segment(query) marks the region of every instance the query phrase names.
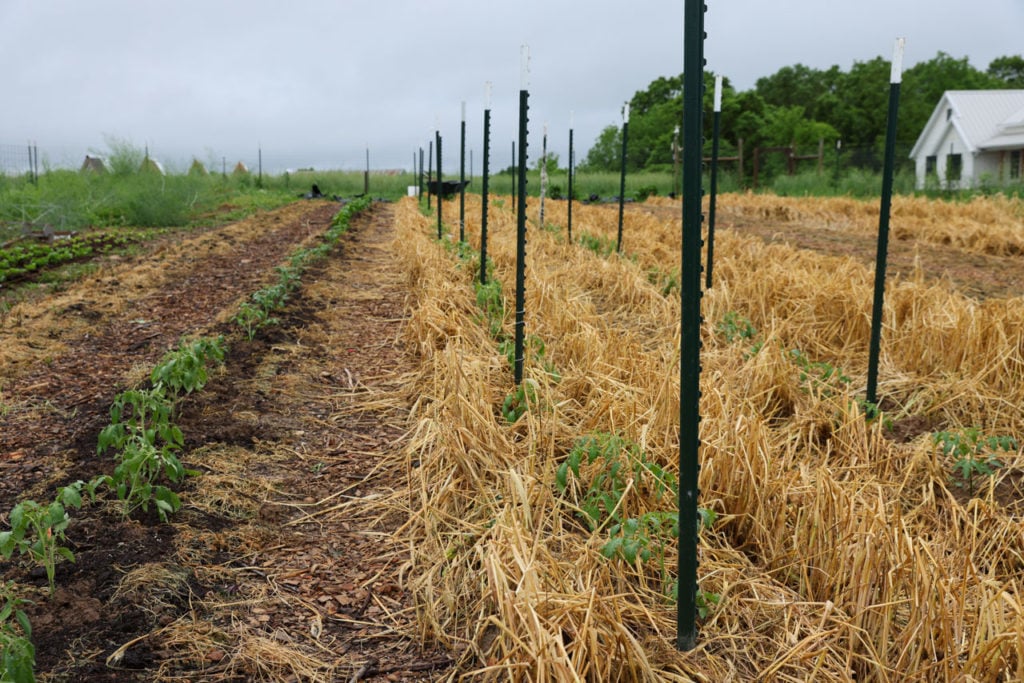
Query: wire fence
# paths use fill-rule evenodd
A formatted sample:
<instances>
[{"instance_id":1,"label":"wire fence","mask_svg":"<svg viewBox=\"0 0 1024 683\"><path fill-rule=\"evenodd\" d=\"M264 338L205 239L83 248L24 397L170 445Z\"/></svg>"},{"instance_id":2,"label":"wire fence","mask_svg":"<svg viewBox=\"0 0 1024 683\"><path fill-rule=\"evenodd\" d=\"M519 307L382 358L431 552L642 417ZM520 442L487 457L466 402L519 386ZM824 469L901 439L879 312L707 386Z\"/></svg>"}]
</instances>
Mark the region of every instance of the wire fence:
<instances>
[{"instance_id":1,"label":"wire fence","mask_svg":"<svg viewBox=\"0 0 1024 683\"><path fill-rule=\"evenodd\" d=\"M9 175L20 175L38 173L37 147L30 143L23 145L0 144L0 174Z\"/></svg>"}]
</instances>

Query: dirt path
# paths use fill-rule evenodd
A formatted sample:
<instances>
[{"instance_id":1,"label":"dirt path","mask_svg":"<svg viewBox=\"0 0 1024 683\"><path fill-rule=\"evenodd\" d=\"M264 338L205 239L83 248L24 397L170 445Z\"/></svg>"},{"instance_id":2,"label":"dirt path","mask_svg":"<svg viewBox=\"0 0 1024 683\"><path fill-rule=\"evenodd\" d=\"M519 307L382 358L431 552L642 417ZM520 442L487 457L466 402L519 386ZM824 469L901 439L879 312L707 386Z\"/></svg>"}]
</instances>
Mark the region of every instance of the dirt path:
<instances>
[{"instance_id":1,"label":"dirt path","mask_svg":"<svg viewBox=\"0 0 1024 683\"><path fill-rule=\"evenodd\" d=\"M431 680L452 663L445 652L423 652L416 646L414 613L400 585L404 554L386 543L391 530L404 521L393 477L385 465L403 444L405 405L394 395L411 360L397 342L403 314L403 280L388 251L394 219L385 205L356 220L344 244L323 266L306 273L280 324L248 342L227 321L240 299L273 277L272 268L300 243L322 233L338 206L302 204L221 229L131 263L119 264L5 323L2 334L19 346L5 357L0 432L0 516L28 495L47 500L57 485L111 468L108 459L95 456L95 440L116 391L144 379L146 370L182 335L222 333L230 337L227 361L202 392L184 401L176 420L187 438L182 460L200 473L181 492L185 507L166 525L150 514L123 519L114 503L100 503L74 513L67 535L77 562L58 564L56 594L49 597L44 573L20 563L0 563L1 576L36 603L29 607L41 681L260 680Z\"/></svg>"}]
</instances>

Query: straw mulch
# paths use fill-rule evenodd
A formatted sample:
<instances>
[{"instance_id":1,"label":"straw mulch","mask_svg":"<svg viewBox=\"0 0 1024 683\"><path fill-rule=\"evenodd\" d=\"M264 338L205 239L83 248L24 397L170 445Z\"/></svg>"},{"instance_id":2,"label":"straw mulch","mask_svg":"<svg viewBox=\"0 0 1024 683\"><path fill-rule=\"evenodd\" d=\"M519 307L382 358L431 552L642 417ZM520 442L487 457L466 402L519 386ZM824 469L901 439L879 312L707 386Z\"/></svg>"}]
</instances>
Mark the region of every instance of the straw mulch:
<instances>
[{"instance_id":1,"label":"straw mulch","mask_svg":"<svg viewBox=\"0 0 1024 683\"><path fill-rule=\"evenodd\" d=\"M862 414L871 302L872 271L854 260L819 255L722 231L716 243L715 286L703 298L701 505L719 516L701 535L699 581L709 606L695 651L675 651L675 607L668 594L675 576L676 543L667 532L651 532L648 561L603 556L612 521L671 511L675 502L626 454L620 497L593 531L584 513L588 492L609 485L604 460L583 463L560 487L557 471L580 437L617 435L671 475L678 459L679 224L630 211L623 255L602 256L565 240L565 203L548 202L547 230L536 226L536 200L530 206L526 306L528 411L511 424L500 408L514 388L508 362L475 298L479 262L436 237L436 224L408 199L398 206L398 251L415 297L404 339L421 355L422 368L408 383L412 438L398 466L408 470L409 486L396 500L412 515L397 537L412 554L406 581L416 597L420 635L463 654L459 667L467 679L533 680L998 681L1024 679L1024 615L1019 584L1024 553L1019 483L1024 471L1020 450L999 454L1002 466L979 482L973 496L953 483L951 460L932 443L932 432L977 426L987 435L1018 436L1024 433L1024 299L975 300L918 276L888 283L880 377L883 417L869 423ZM492 202L488 251L505 297L500 335L512 335L515 224L508 197ZM952 248L1014 251L1022 238L1017 205L1000 201L967 205L977 212L1017 211L1016 227L950 242ZM573 231L615 240L615 208L575 206ZM478 247L480 199L467 197L467 236ZM803 201L771 199L760 211L811 211ZM913 205L897 203L893 216L907 226ZM943 222L934 215L922 235Z\"/></svg>"}]
</instances>

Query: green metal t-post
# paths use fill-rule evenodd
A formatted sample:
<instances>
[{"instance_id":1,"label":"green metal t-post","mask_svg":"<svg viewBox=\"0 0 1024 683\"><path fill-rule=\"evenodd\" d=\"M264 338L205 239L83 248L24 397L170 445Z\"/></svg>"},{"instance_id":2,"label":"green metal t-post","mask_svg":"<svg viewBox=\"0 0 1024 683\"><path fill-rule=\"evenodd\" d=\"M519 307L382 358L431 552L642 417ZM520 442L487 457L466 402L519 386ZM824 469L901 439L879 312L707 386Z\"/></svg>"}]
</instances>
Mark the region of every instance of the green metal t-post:
<instances>
[{"instance_id":1,"label":"green metal t-post","mask_svg":"<svg viewBox=\"0 0 1024 683\"><path fill-rule=\"evenodd\" d=\"M460 131L460 202L459 225L459 242L465 242L465 156L466 128L466 108L465 101L463 101Z\"/></svg>"},{"instance_id":2,"label":"green metal t-post","mask_svg":"<svg viewBox=\"0 0 1024 683\"><path fill-rule=\"evenodd\" d=\"M528 119L528 97L527 82L529 51L527 47L523 45L522 62L522 88L519 95L519 131L518 170L519 178L517 204L517 236L515 304L514 343L514 381L517 387L521 385L523 378L525 327L525 278L527 190L526 186Z\"/></svg>"},{"instance_id":3,"label":"green metal t-post","mask_svg":"<svg viewBox=\"0 0 1024 683\"><path fill-rule=\"evenodd\" d=\"M431 208L432 202L431 198L430 187L433 181L433 160L434 156L433 151L433 145L434 141L430 139L428 146L427 163L428 161L427 170L427 206L428 212Z\"/></svg>"},{"instance_id":4,"label":"green metal t-post","mask_svg":"<svg viewBox=\"0 0 1024 683\"><path fill-rule=\"evenodd\" d=\"M489 194L489 154L490 120L491 112L490 108L491 88L491 83L487 82L486 89L483 131L483 160L482 185L481 245L480 260L481 264L480 277L481 284L487 284L487 241Z\"/></svg>"},{"instance_id":5,"label":"green metal t-post","mask_svg":"<svg viewBox=\"0 0 1024 683\"><path fill-rule=\"evenodd\" d=\"M702 178L703 123L704 15L706 8L703 0L686 0L684 12L684 87L682 195L681 300L679 486L679 512L677 631L677 649L690 650L696 646L696 623L698 512L700 389L701 268Z\"/></svg>"},{"instance_id":6,"label":"green metal t-post","mask_svg":"<svg viewBox=\"0 0 1024 683\"><path fill-rule=\"evenodd\" d=\"M572 245L572 213L574 189L573 190L574 170L573 166L574 148L573 113L571 111L570 116L568 158L568 181L567 179L568 191L567 222L567 242Z\"/></svg>"},{"instance_id":7,"label":"green metal t-post","mask_svg":"<svg viewBox=\"0 0 1024 683\"><path fill-rule=\"evenodd\" d=\"M623 233L625 191L626 168L627 160L627 144L629 113L629 102L624 104L623 113L622 140L619 205L618 220L618 230L616 246L616 252L621 253Z\"/></svg>"},{"instance_id":8,"label":"green metal t-post","mask_svg":"<svg viewBox=\"0 0 1024 683\"><path fill-rule=\"evenodd\" d=\"M880 348L881 322L883 312L889 226L895 156L896 131L903 55L905 39L898 38L895 45L891 71L887 131L883 172L883 178L875 275L873 308L869 347L869 357L866 399L869 406L877 406L877 385Z\"/></svg>"},{"instance_id":9,"label":"green metal t-post","mask_svg":"<svg viewBox=\"0 0 1024 683\"><path fill-rule=\"evenodd\" d=\"M436 182L437 194L437 236L439 240L442 239L442 210L443 198L442 175L442 139L439 130L435 132L435 137L437 160L437 178Z\"/></svg>"}]
</instances>

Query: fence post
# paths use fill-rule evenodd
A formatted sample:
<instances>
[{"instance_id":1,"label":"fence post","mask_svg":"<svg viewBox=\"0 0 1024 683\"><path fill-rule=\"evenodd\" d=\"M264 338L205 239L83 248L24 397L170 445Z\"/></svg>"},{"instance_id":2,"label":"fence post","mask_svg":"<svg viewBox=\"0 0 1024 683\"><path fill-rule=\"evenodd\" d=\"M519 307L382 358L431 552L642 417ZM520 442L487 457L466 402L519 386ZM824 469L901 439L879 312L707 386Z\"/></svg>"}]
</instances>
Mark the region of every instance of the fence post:
<instances>
[{"instance_id":1,"label":"fence post","mask_svg":"<svg viewBox=\"0 0 1024 683\"><path fill-rule=\"evenodd\" d=\"M539 224L542 231L545 226L545 203L548 179L547 174L547 124L545 123L543 127L540 178L539 209Z\"/></svg>"},{"instance_id":2,"label":"fence post","mask_svg":"<svg viewBox=\"0 0 1024 683\"><path fill-rule=\"evenodd\" d=\"M427 186L427 209L430 210L432 204L430 187L433 182L433 140L431 140L428 145Z\"/></svg>"},{"instance_id":3,"label":"fence post","mask_svg":"<svg viewBox=\"0 0 1024 683\"><path fill-rule=\"evenodd\" d=\"M702 143L704 43L704 0L686 0L684 14L684 75L682 240L681 259L681 313L679 437L679 525L677 599L677 649L690 650L696 646L696 624L698 507L700 392L699 386L701 335L701 247Z\"/></svg>"},{"instance_id":4,"label":"fence post","mask_svg":"<svg viewBox=\"0 0 1024 683\"><path fill-rule=\"evenodd\" d=\"M529 48L523 45L521 55L521 88L519 96L519 148L518 152L519 180L517 203L517 245L516 268L516 298L514 352L514 381L517 386L521 385L523 379L525 311L526 204L526 183L527 147Z\"/></svg>"},{"instance_id":5,"label":"fence post","mask_svg":"<svg viewBox=\"0 0 1024 683\"><path fill-rule=\"evenodd\" d=\"M460 146L460 200L459 223L459 242L465 242L465 151L466 127L466 103L462 100L461 107Z\"/></svg>"},{"instance_id":6,"label":"fence post","mask_svg":"<svg viewBox=\"0 0 1024 683\"><path fill-rule=\"evenodd\" d=\"M438 128L435 132L436 153L437 157L437 178L436 182L437 194L437 230L438 240L442 239L442 216L443 194L442 153L442 139Z\"/></svg>"},{"instance_id":7,"label":"fence post","mask_svg":"<svg viewBox=\"0 0 1024 683\"><path fill-rule=\"evenodd\" d=\"M738 143L738 167L739 183L740 187L745 187L744 172L744 143L743 138L738 138L737 145Z\"/></svg>"},{"instance_id":8,"label":"fence post","mask_svg":"<svg viewBox=\"0 0 1024 683\"><path fill-rule=\"evenodd\" d=\"M483 133L483 156L482 189L481 243L480 259L481 263L480 280L481 284L487 284L487 238L489 194L489 148L491 104L491 82L486 82L485 87L485 103Z\"/></svg>"},{"instance_id":9,"label":"fence post","mask_svg":"<svg viewBox=\"0 0 1024 683\"><path fill-rule=\"evenodd\" d=\"M627 155L627 143L629 116L629 102L625 102L622 112L623 117L622 136L621 167L620 178L619 206L618 221L618 230L616 246L616 252L621 253L623 233L625 191L625 186Z\"/></svg>"},{"instance_id":10,"label":"fence post","mask_svg":"<svg viewBox=\"0 0 1024 683\"><path fill-rule=\"evenodd\" d=\"M869 412L877 405L877 380L880 349L881 320L883 312L890 211L892 192L897 119L903 56L905 39L899 37L895 44L891 70L887 131L884 162L875 275L872 319L869 348L869 359L866 398Z\"/></svg>"},{"instance_id":11,"label":"fence post","mask_svg":"<svg viewBox=\"0 0 1024 683\"><path fill-rule=\"evenodd\" d=\"M570 245L572 244L572 213L574 194L573 182L574 180L574 165L573 161L574 155L574 114L570 110L569 142L568 155L568 179L567 183L568 187L567 228L567 240Z\"/></svg>"}]
</instances>

